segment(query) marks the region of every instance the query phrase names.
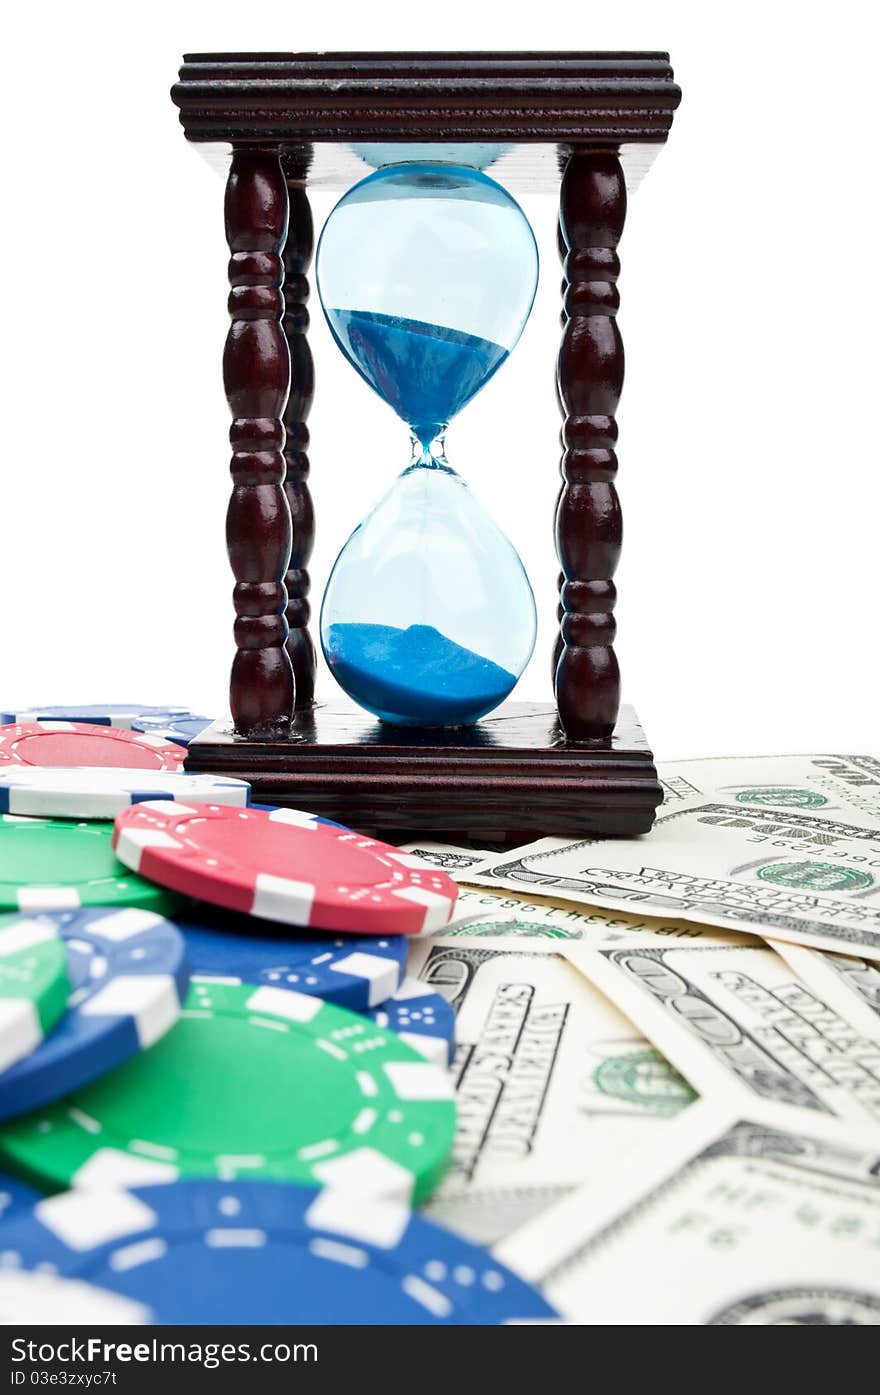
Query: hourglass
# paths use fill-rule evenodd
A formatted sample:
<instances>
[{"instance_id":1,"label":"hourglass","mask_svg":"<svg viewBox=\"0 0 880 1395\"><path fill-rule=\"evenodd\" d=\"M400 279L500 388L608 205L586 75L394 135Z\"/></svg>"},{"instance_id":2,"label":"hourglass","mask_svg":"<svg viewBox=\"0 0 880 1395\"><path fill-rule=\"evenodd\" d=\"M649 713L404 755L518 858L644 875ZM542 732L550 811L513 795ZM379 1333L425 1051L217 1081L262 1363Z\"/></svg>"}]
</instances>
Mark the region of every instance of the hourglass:
<instances>
[{"instance_id":1,"label":"hourglass","mask_svg":"<svg viewBox=\"0 0 880 1395\"><path fill-rule=\"evenodd\" d=\"M623 350L616 321L618 258L628 196L668 133L680 95L665 53L369 54L191 54L172 93L188 140L233 149L226 190L231 324L224 357L224 384L232 415L232 492L226 524L236 612L229 723L216 723L190 745L186 768L249 778L256 798L309 809L397 841L414 835L522 842L543 835L634 834L648 830L661 795L650 751L631 707L621 707L615 639L615 571L621 543L615 416L623 382ZM559 194L558 243L563 262L563 331L556 369L564 451L554 530L560 572L550 702L518 702L513 691L535 645L536 609L528 577L512 545L446 458L446 427L497 372L496 402L502 401L504 366L529 316L538 273L535 239L514 195L520 190ZM412 458L339 552L320 605L320 640L334 693L316 690L309 594L314 515L309 486L308 415L314 388L306 306L313 239L309 186L343 193L321 232L316 271L321 303L336 343L353 367L410 429ZM353 414L339 401L337 442L325 437L316 460L332 476L335 452L350 451ZM539 461L518 477L538 494Z\"/></svg>"},{"instance_id":2,"label":"hourglass","mask_svg":"<svg viewBox=\"0 0 880 1395\"><path fill-rule=\"evenodd\" d=\"M413 461L348 541L333 568L322 606L321 641L332 675L354 700L388 724L441 727L473 723L507 698L531 655L537 629L533 594L517 552L446 461L446 427L501 366L519 338L535 296L538 260L534 235L519 206L502 187L474 168L425 161L388 165L350 190L331 213L320 238L316 284L335 340L358 372L411 429Z\"/></svg>"}]
</instances>

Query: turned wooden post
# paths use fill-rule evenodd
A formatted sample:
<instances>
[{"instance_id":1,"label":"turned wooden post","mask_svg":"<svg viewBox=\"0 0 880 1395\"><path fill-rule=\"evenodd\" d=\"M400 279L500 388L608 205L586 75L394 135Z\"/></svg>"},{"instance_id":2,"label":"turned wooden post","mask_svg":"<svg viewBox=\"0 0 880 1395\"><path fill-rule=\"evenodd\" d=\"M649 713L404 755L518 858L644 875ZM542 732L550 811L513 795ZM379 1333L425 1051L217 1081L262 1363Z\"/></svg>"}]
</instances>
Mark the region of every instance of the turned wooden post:
<instances>
[{"instance_id":1,"label":"turned wooden post","mask_svg":"<svg viewBox=\"0 0 880 1395\"><path fill-rule=\"evenodd\" d=\"M233 488L227 515L227 550L234 575L235 641L237 648L231 671L230 702L236 732L246 736L281 733L289 728L294 702L293 673L285 645L287 637L285 575L291 551L291 515L283 487L285 473L283 412L289 385L289 354L281 323L283 311L281 252L287 231L288 195L278 156L272 152L240 148L233 151L225 198L226 237L231 255L229 266L231 324L223 358L224 387L233 419L230 433Z\"/></svg>"},{"instance_id":2,"label":"turned wooden post","mask_svg":"<svg viewBox=\"0 0 880 1395\"><path fill-rule=\"evenodd\" d=\"M288 638L285 645L293 667L297 711L313 706L316 665L315 648L308 628L311 612L309 600L310 578L308 567L314 544L314 510L307 481L310 467L308 454L309 436L307 420L314 393L314 366L307 336L309 325L307 272L313 253L313 221L305 184L305 173L302 158L293 153L282 159L289 196L289 222L284 254L284 288L285 310L283 324L290 355L290 390L283 420L286 433L285 459L286 465L285 490L292 518L292 549L286 577Z\"/></svg>"},{"instance_id":3,"label":"turned wooden post","mask_svg":"<svg viewBox=\"0 0 880 1395\"><path fill-rule=\"evenodd\" d=\"M566 308L568 283L565 273L565 264L568 252L561 224L561 215L557 215L556 240L557 251L563 270L560 290L562 305L560 316L560 323L564 331L568 317ZM551 659L551 681L555 690L556 674L563 647L561 628L556 632ZM557 591L560 597L557 607L557 620L560 627L565 613L561 600L561 593L565 580L564 574L560 571L557 581ZM559 393L558 371L555 375L555 386L557 403L563 416L565 412ZM565 486L564 480L557 496L556 512ZM560 431L560 445L564 450L564 438Z\"/></svg>"},{"instance_id":4,"label":"turned wooden post","mask_svg":"<svg viewBox=\"0 0 880 1395\"><path fill-rule=\"evenodd\" d=\"M560 720L569 741L609 738L617 721L620 692L619 670L613 647L616 629L613 613L616 596L613 578L621 550L622 520L615 484L617 427L615 417L624 379L624 351L617 324L619 263L616 251L626 215L626 184L616 154L576 152L569 159L562 179L560 225L566 248L565 324L558 361L558 391L564 416L562 469L563 485L556 512L556 544L563 575L561 637L563 646L556 669L555 690Z\"/></svg>"}]
</instances>

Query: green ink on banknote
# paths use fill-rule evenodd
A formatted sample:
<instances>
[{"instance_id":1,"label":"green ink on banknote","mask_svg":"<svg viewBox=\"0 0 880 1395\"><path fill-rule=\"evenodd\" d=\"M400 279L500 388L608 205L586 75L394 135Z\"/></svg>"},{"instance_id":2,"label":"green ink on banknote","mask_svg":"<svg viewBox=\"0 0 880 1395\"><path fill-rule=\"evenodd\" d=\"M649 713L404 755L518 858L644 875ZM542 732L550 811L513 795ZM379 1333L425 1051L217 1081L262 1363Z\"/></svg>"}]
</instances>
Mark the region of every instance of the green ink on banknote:
<instances>
[{"instance_id":1,"label":"green ink on banknote","mask_svg":"<svg viewBox=\"0 0 880 1395\"><path fill-rule=\"evenodd\" d=\"M593 1081L598 1091L605 1095L647 1108L653 1113L676 1113L696 1098L696 1094L683 1078L660 1053L651 1049L644 1049L606 1058L593 1072Z\"/></svg>"},{"instance_id":2,"label":"green ink on banknote","mask_svg":"<svg viewBox=\"0 0 880 1395\"><path fill-rule=\"evenodd\" d=\"M815 791L806 789L774 787L755 787L739 791L735 796L736 802L760 805L792 807L821 807L829 802L827 797Z\"/></svg>"},{"instance_id":3,"label":"green ink on banknote","mask_svg":"<svg viewBox=\"0 0 880 1395\"><path fill-rule=\"evenodd\" d=\"M784 886L820 892L843 892L864 890L874 885L875 879L871 874L859 870L817 861L779 862L767 864L757 869L757 875L760 879Z\"/></svg>"},{"instance_id":4,"label":"green ink on banknote","mask_svg":"<svg viewBox=\"0 0 880 1395\"><path fill-rule=\"evenodd\" d=\"M509 920L497 920L463 924L462 926L449 928L445 933L452 936L532 936L557 939L581 938L579 934L559 927L540 925L533 921Z\"/></svg>"}]
</instances>

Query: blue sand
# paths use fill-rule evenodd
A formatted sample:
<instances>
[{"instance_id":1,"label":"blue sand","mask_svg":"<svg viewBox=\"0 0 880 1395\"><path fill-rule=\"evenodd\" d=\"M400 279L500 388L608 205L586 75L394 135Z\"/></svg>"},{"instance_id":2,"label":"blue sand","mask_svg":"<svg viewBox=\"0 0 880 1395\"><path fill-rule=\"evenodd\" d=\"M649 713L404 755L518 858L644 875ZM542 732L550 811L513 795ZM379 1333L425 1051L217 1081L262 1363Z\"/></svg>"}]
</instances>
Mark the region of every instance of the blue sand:
<instances>
[{"instance_id":1,"label":"blue sand","mask_svg":"<svg viewBox=\"0 0 880 1395\"><path fill-rule=\"evenodd\" d=\"M449 639L432 626L412 625L405 630L385 625L353 622L330 625L324 638L325 655L332 671L343 690L382 720L396 725L445 726L473 723L500 703L513 689L517 677L493 662Z\"/></svg>"},{"instance_id":2,"label":"blue sand","mask_svg":"<svg viewBox=\"0 0 880 1395\"><path fill-rule=\"evenodd\" d=\"M493 375L509 353L497 343L453 329L381 313L334 309L327 314L342 348L367 381L406 423L424 445L429 443Z\"/></svg>"}]
</instances>

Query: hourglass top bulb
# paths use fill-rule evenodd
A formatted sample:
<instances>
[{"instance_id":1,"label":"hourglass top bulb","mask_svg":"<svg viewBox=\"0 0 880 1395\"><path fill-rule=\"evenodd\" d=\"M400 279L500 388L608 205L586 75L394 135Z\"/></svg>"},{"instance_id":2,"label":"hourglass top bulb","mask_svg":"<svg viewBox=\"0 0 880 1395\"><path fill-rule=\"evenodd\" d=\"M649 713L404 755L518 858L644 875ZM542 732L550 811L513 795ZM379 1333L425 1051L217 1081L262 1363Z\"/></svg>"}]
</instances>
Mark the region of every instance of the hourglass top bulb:
<instances>
[{"instance_id":1,"label":"hourglass top bulb","mask_svg":"<svg viewBox=\"0 0 880 1395\"><path fill-rule=\"evenodd\" d=\"M536 627L534 598L522 564L512 545L446 462L441 438L449 422L496 372L518 340L530 312L537 282L537 251L533 233L518 204L497 183L470 167L419 162L385 167L350 190L331 213L318 246L317 277L321 301L336 342L359 373L411 428L415 442L414 461L349 539L333 568L321 612L321 639L331 670L345 692L384 721L407 725L442 726L474 722L508 696L533 652Z\"/></svg>"},{"instance_id":2,"label":"hourglass top bulb","mask_svg":"<svg viewBox=\"0 0 880 1395\"><path fill-rule=\"evenodd\" d=\"M362 376L411 428L420 443L427 446L497 370L518 340L528 318L537 285L538 257L533 231L515 200L498 183L471 167L421 162L388 166L363 180L342 198L329 217L318 246L317 273L320 296L330 328L342 350Z\"/></svg>"}]
</instances>

